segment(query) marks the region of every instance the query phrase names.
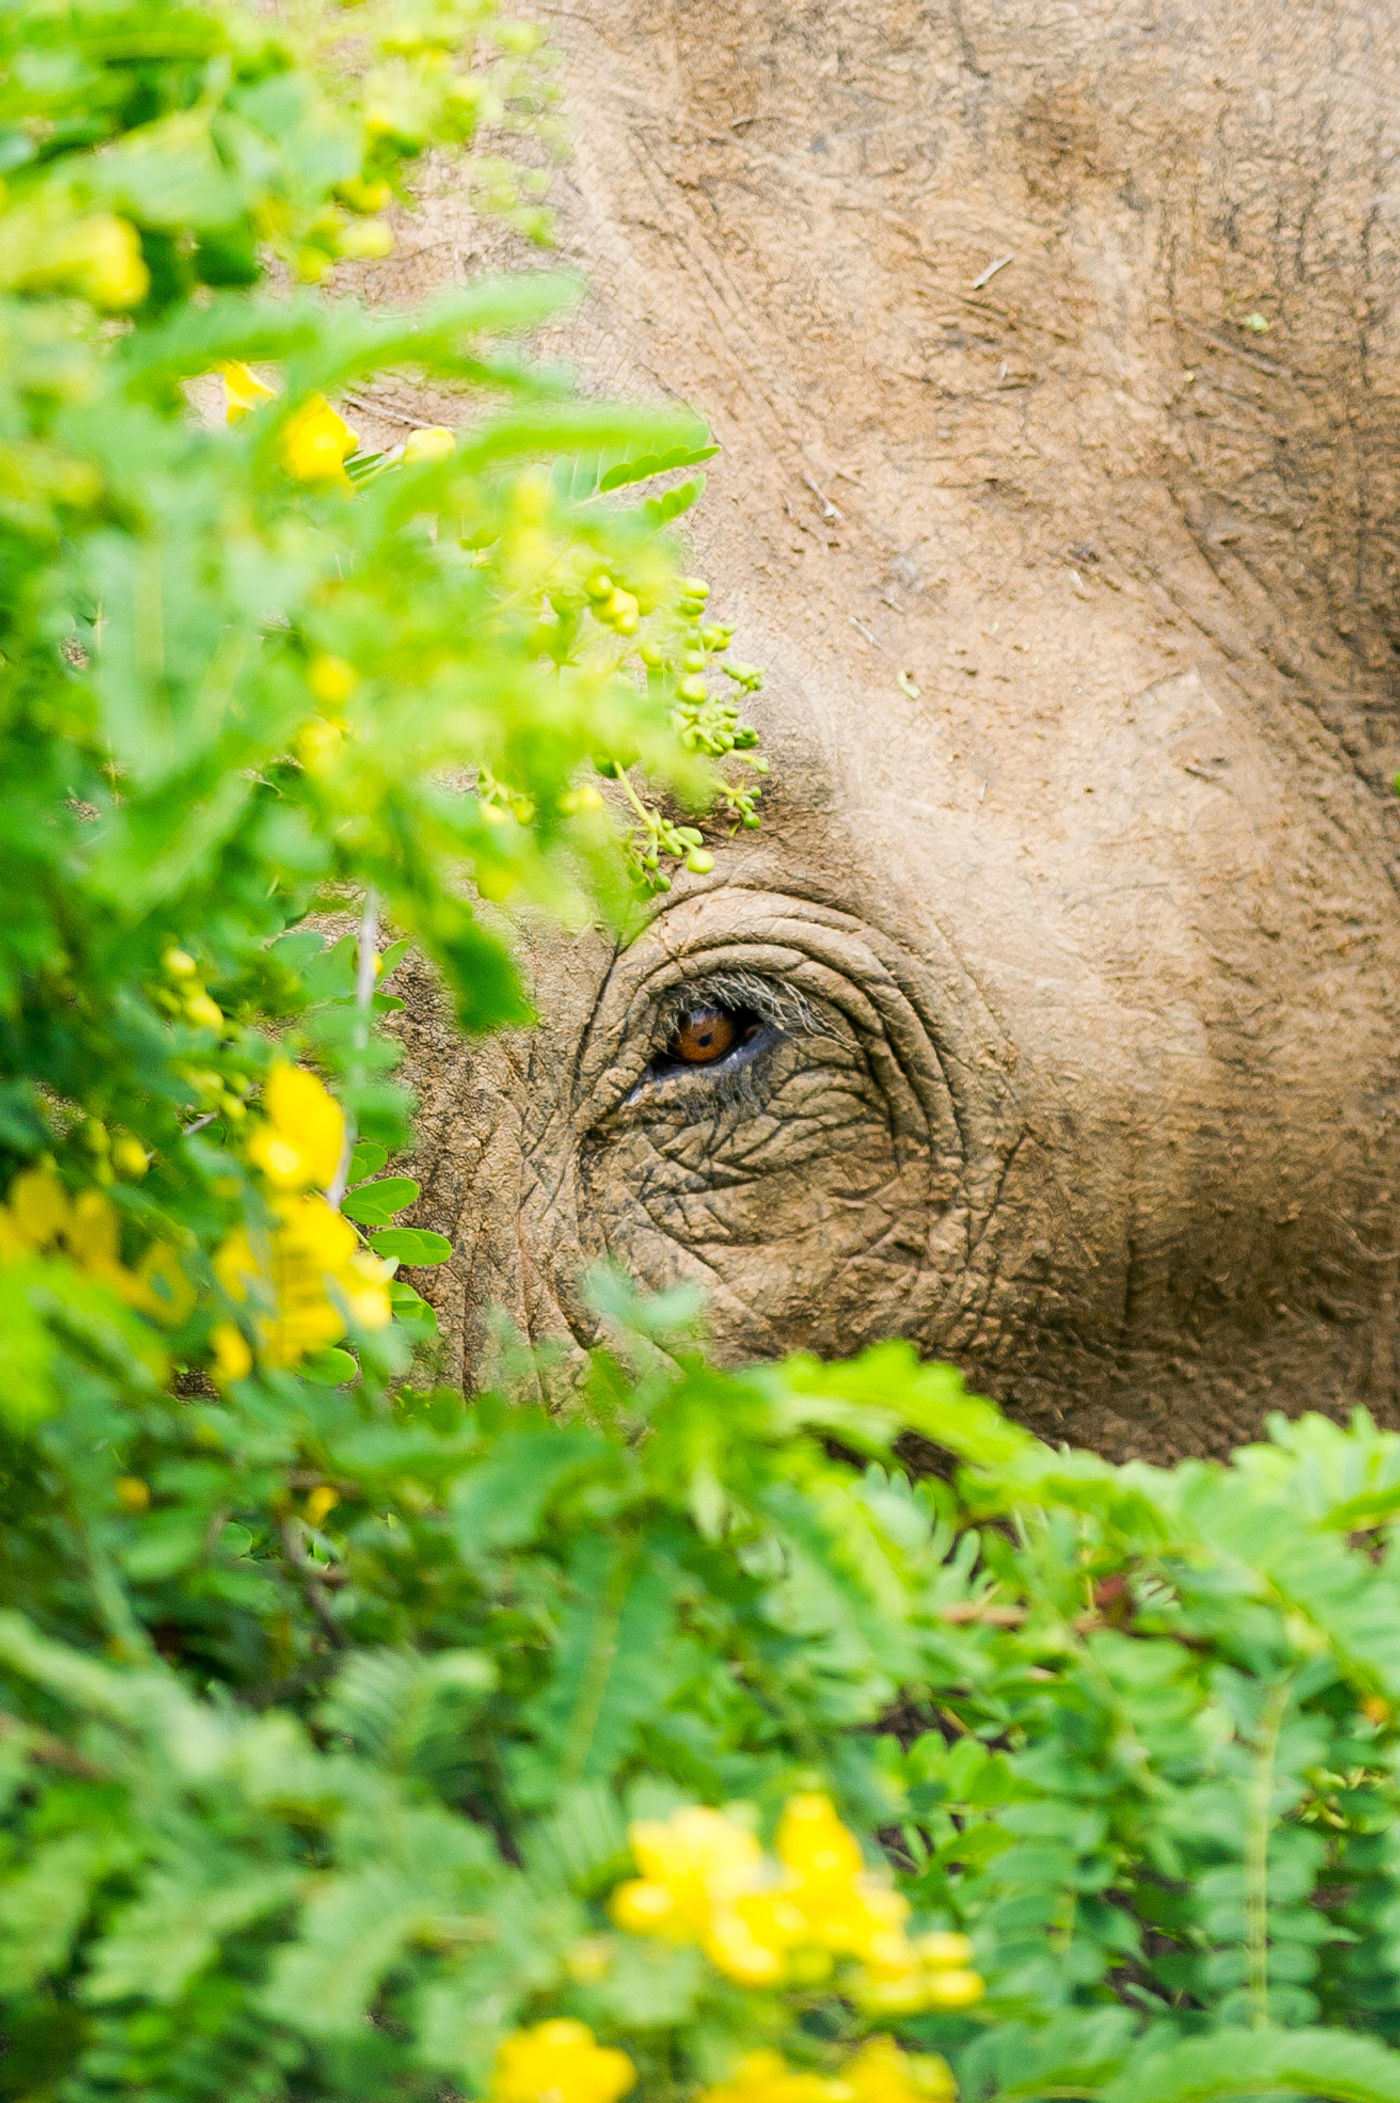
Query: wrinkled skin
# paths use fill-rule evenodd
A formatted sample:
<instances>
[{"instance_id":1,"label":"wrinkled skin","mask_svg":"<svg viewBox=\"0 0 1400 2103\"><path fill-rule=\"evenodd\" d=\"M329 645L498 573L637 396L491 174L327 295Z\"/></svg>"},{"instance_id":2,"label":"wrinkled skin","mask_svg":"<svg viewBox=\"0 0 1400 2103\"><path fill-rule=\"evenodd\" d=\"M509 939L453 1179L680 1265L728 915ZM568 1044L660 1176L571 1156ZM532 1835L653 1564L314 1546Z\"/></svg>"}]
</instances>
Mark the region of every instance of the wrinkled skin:
<instances>
[{"instance_id":1,"label":"wrinkled skin","mask_svg":"<svg viewBox=\"0 0 1400 2103\"><path fill-rule=\"evenodd\" d=\"M651 1287L701 1280L720 1355L737 1360L802 1346L837 1355L891 1333L954 1361L1037 1429L1121 1454L1219 1450L1257 1430L1267 1409L1395 1405L1397 848L1388 781L1396 766L1400 95L1391 12L1372 0L1090 0L1033 8L992 0L580 0L559 17L577 152L560 185L564 240L598 287L566 346L596 384L693 401L725 444L697 523L697 559L743 655L770 668L758 716L775 770L762 831L717 844L714 874L681 879L634 942L534 937L528 951L542 1023L509 1042L460 1046L420 992L408 1023L427 1189L419 1215L459 1244L434 1288L457 1356L480 1367L493 1302L534 1338L591 1336L579 1268L608 1254ZM757 1037L711 1069L652 1070L687 1003L716 998L759 1018ZM464 212L440 196L416 282L474 267Z\"/></svg>"}]
</instances>

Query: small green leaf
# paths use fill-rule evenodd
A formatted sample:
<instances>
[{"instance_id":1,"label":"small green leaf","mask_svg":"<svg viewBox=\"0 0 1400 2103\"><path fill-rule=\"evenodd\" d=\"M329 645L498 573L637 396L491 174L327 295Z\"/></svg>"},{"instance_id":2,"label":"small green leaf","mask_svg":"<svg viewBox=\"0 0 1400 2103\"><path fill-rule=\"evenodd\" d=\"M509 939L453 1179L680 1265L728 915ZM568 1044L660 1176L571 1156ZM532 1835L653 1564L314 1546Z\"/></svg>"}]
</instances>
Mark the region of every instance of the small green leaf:
<instances>
[{"instance_id":1,"label":"small green leaf","mask_svg":"<svg viewBox=\"0 0 1400 2103\"><path fill-rule=\"evenodd\" d=\"M648 523L657 528L663 527L692 508L704 491L706 484L705 477L700 475L646 500L642 508Z\"/></svg>"},{"instance_id":2,"label":"small green leaf","mask_svg":"<svg viewBox=\"0 0 1400 2103\"><path fill-rule=\"evenodd\" d=\"M377 1142L362 1140L356 1146L352 1154L349 1172L349 1183L355 1184L377 1174L388 1159L388 1149Z\"/></svg>"},{"instance_id":3,"label":"small green leaf","mask_svg":"<svg viewBox=\"0 0 1400 2103\"><path fill-rule=\"evenodd\" d=\"M429 1230L409 1228L388 1228L370 1236L370 1245L376 1254L415 1266L433 1266L447 1261L452 1253L452 1245L447 1237Z\"/></svg>"},{"instance_id":4,"label":"small green leaf","mask_svg":"<svg viewBox=\"0 0 1400 2103\"><path fill-rule=\"evenodd\" d=\"M414 1342L422 1343L437 1335L439 1326L435 1309L404 1280L397 1278L390 1281L388 1288L390 1303L394 1319Z\"/></svg>"},{"instance_id":5,"label":"small green leaf","mask_svg":"<svg viewBox=\"0 0 1400 2103\"><path fill-rule=\"evenodd\" d=\"M1165 2050L1134 2057L1122 2074L1102 2091L1103 2103L1226 2103L1226 2099L1253 2099L1263 2094L1296 2095L1327 2103L1400 2103L1400 2055L1375 2039L1339 2031L1314 2029L1291 2032L1230 2030L1191 2039Z\"/></svg>"},{"instance_id":6,"label":"small green leaf","mask_svg":"<svg viewBox=\"0 0 1400 2103\"><path fill-rule=\"evenodd\" d=\"M377 1226L386 1224L398 1213L413 1203L420 1194L420 1185L410 1177L388 1177L374 1182L362 1184L344 1199L342 1209L346 1216L362 1225Z\"/></svg>"},{"instance_id":7,"label":"small green leaf","mask_svg":"<svg viewBox=\"0 0 1400 2103\"><path fill-rule=\"evenodd\" d=\"M344 1349L331 1347L315 1354L303 1361L299 1368L302 1377L317 1386L334 1387L343 1385L358 1376L359 1366L354 1357Z\"/></svg>"},{"instance_id":8,"label":"small green leaf","mask_svg":"<svg viewBox=\"0 0 1400 2103\"><path fill-rule=\"evenodd\" d=\"M631 460L617 464L601 475L598 486L603 494L678 469L697 465L717 454L720 449L715 443L688 447L680 444L658 452L643 454Z\"/></svg>"}]
</instances>

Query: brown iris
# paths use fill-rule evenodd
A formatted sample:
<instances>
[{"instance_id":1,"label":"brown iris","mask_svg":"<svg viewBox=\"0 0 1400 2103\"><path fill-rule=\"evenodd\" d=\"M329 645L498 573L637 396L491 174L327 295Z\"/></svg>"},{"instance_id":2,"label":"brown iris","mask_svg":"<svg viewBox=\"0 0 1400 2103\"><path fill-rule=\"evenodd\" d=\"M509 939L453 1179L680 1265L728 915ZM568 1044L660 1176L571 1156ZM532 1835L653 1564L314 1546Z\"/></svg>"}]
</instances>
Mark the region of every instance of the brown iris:
<instances>
[{"instance_id":1,"label":"brown iris","mask_svg":"<svg viewBox=\"0 0 1400 2103\"><path fill-rule=\"evenodd\" d=\"M670 1056L681 1063L692 1065L710 1064L722 1058L733 1046L738 1035L738 1018L725 1010L714 1007L696 1007L683 1015L669 1048Z\"/></svg>"}]
</instances>

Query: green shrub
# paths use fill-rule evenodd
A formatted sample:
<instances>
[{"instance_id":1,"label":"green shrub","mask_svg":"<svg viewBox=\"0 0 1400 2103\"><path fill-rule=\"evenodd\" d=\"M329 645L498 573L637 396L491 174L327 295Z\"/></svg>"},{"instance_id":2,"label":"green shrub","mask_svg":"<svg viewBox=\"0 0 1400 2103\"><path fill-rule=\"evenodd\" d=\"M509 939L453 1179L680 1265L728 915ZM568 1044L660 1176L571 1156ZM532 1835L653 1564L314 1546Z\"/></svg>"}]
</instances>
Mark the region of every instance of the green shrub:
<instances>
[{"instance_id":1,"label":"green shrub","mask_svg":"<svg viewBox=\"0 0 1400 2103\"><path fill-rule=\"evenodd\" d=\"M1270 2093L1400 2101L1400 1889L1396 1858L1400 1439L1309 1419L1224 1467L1120 1468L1041 1446L903 1348L725 1375L706 1364L684 1299L638 1304L616 1278L593 1283L616 1343L552 1413L503 1392L465 1398L414 1370L433 1315L395 1273L446 1246L395 1221L417 1188L383 1171L411 1110L381 1023L408 943L432 958L468 1030L527 1018L506 945L468 897L625 919L676 857L707 867L702 826L675 821L658 790L753 823L751 686L671 537L710 444L695 418L586 401L518 346L575 288L543 272L476 286L406 315L294 288L383 250L415 155L454 149L484 202L539 234L539 201L493 135L551 124L546 52L489 0L272 11L120 0L0 0L0 878L0 2032L0 2095L57 2103L493 2097L501 2103L899 2103L1085 2096L1139 2103ZM365 455L334 402L399 371L462 390L461 426ZM948 1455L950 1479L909 1480L907 1434ZM307 922L338 910L360 926L334 941Z\"/></svg>"}]
</instances>

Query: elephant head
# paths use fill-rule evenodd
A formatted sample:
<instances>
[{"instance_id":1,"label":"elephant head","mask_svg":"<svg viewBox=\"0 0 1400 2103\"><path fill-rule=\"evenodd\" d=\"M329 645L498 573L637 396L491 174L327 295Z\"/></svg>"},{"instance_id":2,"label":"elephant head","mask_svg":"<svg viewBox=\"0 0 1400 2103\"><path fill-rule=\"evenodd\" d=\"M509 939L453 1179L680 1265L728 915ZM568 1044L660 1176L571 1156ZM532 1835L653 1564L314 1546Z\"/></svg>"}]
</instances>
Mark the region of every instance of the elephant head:
<instances>
[{"instance_id":1,"label":"elephant head","mask_svg":"<svg viewBox=\"0 0 1400 2103\"><path fill-rule=\"evenodd\" d=\"M769 683L755 710L773 765L762 830L714 840L714 871L680 878L633 940L524 932L539 1026L481 1047L455 1041L424 986L406 1022L421 1117L422 1218L458 1245L434 1289L455 1359L478 1364L494 1304L534 1339L591 1337L580 1272L610 1256L650 1287L699 1280L719 1354L739 1360L800 1346L836 1355L891 1334L954 1362L1038 1429L1126 1454L1216 1450L1256 1431L1266 1409L1395 1404L1397 895L1396 527L1400 466L1400 86L1392 23L1373 0L1100 0L1036 9L976 0L579 0L558 18L576 146L559 188L563 238L595 288L567 348L600 387L688 398L724 445L699 516L696 559ZM471 268L477 235L453 193L430 200L416 281Z\"/></svg>"}]
</instances>

